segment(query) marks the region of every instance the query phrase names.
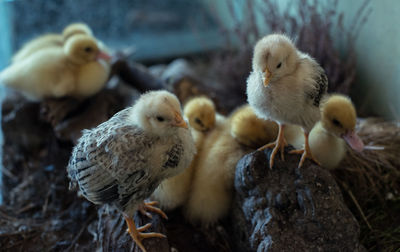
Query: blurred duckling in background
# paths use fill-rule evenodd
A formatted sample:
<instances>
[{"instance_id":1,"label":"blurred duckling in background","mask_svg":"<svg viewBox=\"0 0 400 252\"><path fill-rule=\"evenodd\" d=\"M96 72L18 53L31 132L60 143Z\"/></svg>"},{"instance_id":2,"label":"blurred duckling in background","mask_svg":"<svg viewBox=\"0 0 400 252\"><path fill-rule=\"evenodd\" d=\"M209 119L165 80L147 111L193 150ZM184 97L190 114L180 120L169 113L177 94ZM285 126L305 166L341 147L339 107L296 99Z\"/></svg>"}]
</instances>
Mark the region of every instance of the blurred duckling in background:
<instances>
[{"instance_id":1,"label":"blurred duckling in background","mask_svg":"<svg viewBox=\"0 0 400 252\"><path fill-rule=\"evenodd\" d=\"M199 150L203 142L203 140L208 131L214 128L216 123L216 110L214 102L210 99L206 97L200 96L202 97L196 97L191 99L185 104L184 109L184 116L189 120L189 125L193 128L192 133L193 137L194 137L197 149Z\"/></svg>"},{"instance_id":2,"label":"blurred duckling in background","mask_svg":"<svg viewBox=\"0 0 400 252\"><path fill-rule=\"evenodd\" d=\"M47 97L55 97L72 96L78 98L88 97L96 93L102 89L108 79L110 68L109 62L110 56L99 48L99 42L94 38L85 34L75 34L67 39L62 47L53 46L41 49L22 60L12 64L0 73L0 83L20 91L29 98L35 100L40 100Z\"/></svg>"},{"instance_id":3,"label":"blurred duckling in background","mask_svg":"<svg viewBox=\"0 0 400 252\"><path fill-rule=\"evenodd\" d=\"M153 193L152 198L158 201L161 207L166 210L171 210L180 206L187 200L190 190L194 170L197 163L197 157L201 152L204 138L208 131L214 128L216 121L216 112L214 103L208 97L196 97L187 102L184 107L184 115L189 122L191 131L197 150L197 154L192 161L190 166L177 176L164 180Z\"/></svg>"},{"instance_id":4,"label":"blurred duckling in background","mask_svg":"<svg viewBox=\"0 0 400 252\"><path fill-rule=\"evenodd\" d=\"M196 164L194 171L192 186L188 200L184 207L184 212L187 219L193 223L200 223L204 226L211 225L227 215L231 206L231 202L233 194L233 188L234 176L237 162L246 154L251 150L243 146L231 136L231 128L236 127L234 124L241 121L234 117L241 116L239 112L227 118L217 114L216 124L213 130L205 137L201 152L198 154Z\"/></svg>"},{"instance_id":5,"label":"blurred duckling in background","mask_svg":"<svg viewBox=\"0 0 400 252\"><path fill-rule=\"evenodd\" d=\"M310 132L309 141L310 147L312 152L321 163L322 167L330 169L336 168L345 156L347 147L346 148L346 143L354 150L360 152L364 149L364 144L355 131L356 121L357 120L356 111L351 101L348 97L341 95L332 95L323 100L321 107L321 119ZM286 129L285 134L290 134L285 137L290 145L291 143L295 148L299 148L304 144L304 140L301 129L300 127L291 125Z\"/></svg>"},{"instance_id":6,"label":"blurred duckling in background","mask_svg":"<svg viewBox=\"0 0 400 252\"><path fill-rule=\"evenodd\" d=\"M214 127L215 123L215 119L216 115L215 106L212 100L206 97L195 97L187 102L184 108L184 114L187 118L189 120L189 124L196 130L200 132L206 131Z\"/></svg>"},{"instance_id":7,"label":"blurred duckling in background","mask_svg":"<svg viewBox=\"0 0 400 252\"><path fill-rule=\"evenodd\" d=\"M38 37L28 42L12 57L11 62L14 63L25 59L30 56L34 53L42 49L45 49L51 47L62 47L65 41L72 36L76 34L83 34L93 36L92 29L91 31L90 27L83 23L74 23L69 25L63 30L62 34L46 34Z\"/></svg>"},{"instance_id":8,"label":"blurred duckling in background","mask_svg":"<svg viewBox=\"0 0 400 252\"><path fill-rule=\"evenodd\" d=\"M62 33L62 37L64 42L69 38L74 35L78 34L82 34L86 35L93 36L93 33L91 29L87 24L83 23L73 23L64 28L64 29Z\"/></svg>"},{"instance_id":9,"label":"blurred duckling in background","mask_svg":"<svg viewBox=\"0 0 400 252\"><path fill-rule=\"evenodd\" d=\"M240 143L251 148L255 149L259 148L268 143L276 139L278 132L278 124L274 121L262 119L257 117L252 107L248 104L246 104L237 109L232 115L231 130L231 135Z\"/></svg>"}]
</instances>

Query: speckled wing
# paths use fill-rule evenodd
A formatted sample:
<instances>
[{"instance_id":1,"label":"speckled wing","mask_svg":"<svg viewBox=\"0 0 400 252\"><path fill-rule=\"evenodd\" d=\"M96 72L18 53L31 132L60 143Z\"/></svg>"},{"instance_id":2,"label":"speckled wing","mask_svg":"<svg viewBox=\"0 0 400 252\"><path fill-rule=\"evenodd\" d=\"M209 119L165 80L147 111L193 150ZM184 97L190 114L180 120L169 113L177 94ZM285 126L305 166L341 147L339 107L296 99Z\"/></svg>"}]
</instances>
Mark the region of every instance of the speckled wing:
<instances>
[{"instance_id":1,"label":"speckled wing","mask_svg":"<svg viewBox=\"0 0 400 252\"><path fill-rule=\"evenodd\" d=\"M315 88L307 93L307 97L312 100L313 105L317 107L319 107L322 97L327 93L328 87L328 79L326 75L324 70L317 64L315 63L314 67L315 71L315 75L313 77L315 85Z\"/></svg>"},{"instance_id":2,"label":"speckled wing","mask_svg":"<svg viewBox=\"0 0 400 252\"><path fill-rule=\"evenodd\" d=\"M68 170L71 181L78 183L79 187L86 198L96 204L111 203L115 204L124 210L128 202L132 200L141 201L151 193L146 191L150 190L149 185L153 182L148 170L148 162L151 155L150 149L154 139L148 137L140 128L131 125L127 125L124 119L125 113L120 112L108 121L91 130L86 130L74 150L69 165Z\"/></svg>"}]
</instances>

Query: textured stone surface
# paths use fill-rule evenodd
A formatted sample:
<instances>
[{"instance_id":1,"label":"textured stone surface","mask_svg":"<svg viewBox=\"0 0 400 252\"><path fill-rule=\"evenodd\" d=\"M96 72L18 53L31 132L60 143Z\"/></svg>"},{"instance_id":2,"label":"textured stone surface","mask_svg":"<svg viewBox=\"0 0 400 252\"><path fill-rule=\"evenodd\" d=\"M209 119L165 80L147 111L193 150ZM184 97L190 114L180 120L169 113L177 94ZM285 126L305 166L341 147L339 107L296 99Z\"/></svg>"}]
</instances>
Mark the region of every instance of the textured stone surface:
<instances>
[{"instance_id":1,"label":"textured stone surface","mask_svg":"<svg viewBox=\"0 0 400 252\"><path fill-rule=\"evenodd\" d=\"M359 227L357 221L344 203L342 195L335 181L328 171L321 168L308 161L300 169L296 168L300 156L285 154L285 161L281 161L278 155L273 169L268 168L270 149L263 152L259 151L244 156L237 164L235 183L236 195L232 217L235 224L236 247L238 251L366 251L359 243Z\"/></svg>"}]
</instances>

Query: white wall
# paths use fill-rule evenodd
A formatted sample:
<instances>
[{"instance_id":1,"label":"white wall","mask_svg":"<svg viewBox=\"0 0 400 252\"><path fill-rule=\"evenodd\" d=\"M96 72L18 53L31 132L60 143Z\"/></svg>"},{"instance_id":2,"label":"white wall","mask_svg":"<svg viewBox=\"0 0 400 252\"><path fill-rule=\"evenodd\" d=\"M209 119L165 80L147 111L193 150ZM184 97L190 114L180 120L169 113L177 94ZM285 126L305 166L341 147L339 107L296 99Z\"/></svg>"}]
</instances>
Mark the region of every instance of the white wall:
<instances>
[{"instance_id":1,"label":"white wall","mask_svg":"<svg viewBox=\"0 0 400 252\"><path fill-rule=\"evenodd\" d=\"M372 8L372 12L362 30L356 44L358 74L355 87L352 94L357 104L372 113L383 116L389 119L400 119L400 1L396 0L372 0L370 4ZM357 9L364 0L359 0L347 1L341 0L340 6L346 15L354 16ZM351 25L348 21L345 25Z\"/></svg>"}]
</instances>

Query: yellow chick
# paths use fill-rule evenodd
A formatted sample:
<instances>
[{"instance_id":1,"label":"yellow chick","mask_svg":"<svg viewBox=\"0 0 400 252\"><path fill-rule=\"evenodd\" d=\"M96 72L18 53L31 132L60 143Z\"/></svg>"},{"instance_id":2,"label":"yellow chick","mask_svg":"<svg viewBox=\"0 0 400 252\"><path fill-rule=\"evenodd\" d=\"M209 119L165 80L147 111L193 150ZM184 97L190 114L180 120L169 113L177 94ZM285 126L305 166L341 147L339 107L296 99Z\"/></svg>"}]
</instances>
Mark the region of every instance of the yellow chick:
<instances>
[{"instance_id":1,"label":"yellow chick","mask_svg":"<svg viewBox=\"0 0 400 252\"><path fill-rule=\"evenodd\" d=\"M215 123L215 119L216 115L215 108L213 101L206 97L195 97L187 102L184 108L184 114L188 119L191 126L196 130L201 132L206 131L214 127Z\"/></svg>"},{"instance_id":2,"label":"yellow chick","mask_svg":"<svg viewBox=\"0 0 400 252\"><path fill-rule=\"evenodd\" d=\"M256 149L272 141L277 138L278 132L278 124L274 121L262 119L257 117L252 107L248 104L242 106L235 111L232 116L231 129L231 135L240 143L251 148Z\"/></svg>"},{"instance_id":3,"label":"yellow chick","mask_svg":"<svg viewBox=\"0 0 400 252\"><path fill-rule=\"evenodd\" d=\"M62 33L62 37L64 42L69 38L74 35L78 34L82 34L86 35L93 36L93 33L90 27L84 23L73 23L64 28L64 29Z\"/></svg>"},{"instance_id":4,"label":"yellow chick","mask_svg":"<svg viewBox=\"0 0 400 252\"><path fill-rule=\"evenodd\" d=\"M231 204L233 193L233 188L234 176L236 165L240 158L250 151L238 143L231 135L231 121L237 122L234 117L227 119L221 115L217 114L216 124L213 130L205 137L201 152L197 155L197 163L195 168L191 191L187 202L184 207L185 216L189 221L194 223L199 222L203 225L207 226L214 223L228 214Z\"/></svg>"},{"instance_id":5,"label":"yellow chick","mask_svg":"<svg viewBox=\"0 0 400 252\"><path fill-rule=\"evenodd\" d=\"M158 201L163 209L170 210L180 206L186 201L189 194L194 170L198 161L196 157L201 152L204 138L208 131L212 129L215 125L216 118L215 106L211 99L204 97L197 97L190 100L184 107L184 115L188 120L196 147L197 153L190 166L177 176L164 180L154 192L152 198Z\"/></svg>"},{"instance_id":6,"label":"yellow chick","mask_svg":"<svg viewBox=\"0 0 400 252\"><path fill-rule=\"evenodd\" d=\"M346 155L346 143L353 149L360 152L365 147L362 141L355 132L356 121L357 117L355 108L351 101L348 97L341 95L333 95L326 98L321 105L321 119L310 132L309 141L311 151L320 162L323 167L330 169L336 168ZM300 127L296 126L291 126L287 128L285 134L288 133L292 136L286 137L288 143L293 145L294 147L299 148L304 144L304 139Z\"/></svg>"},{"instance_id":7,"label":"yellow chick","mask_svg":"<svg viewBox=\"0 0 400 252\"><path fill-rule=\"evenodd\" d=\"M100 49L98 43L95 38L84 34L76 34L68 39L62 47L54 47L44 48L24 59L9 66L0 73L0 83L20 91L29 98L35 100L39 100L48 97L56 97L71 96L79 98L90 96L101 90L105 84L109 76L110 66L106 63L111 57Z\"/></svg>"},{"instance_id":8,"label":"yellow chick","mask_svg":"<svg viewBox=\"0 0 400 252\"><path fill-rule=\"evenodd\" d=\"M82 23L74 23L69 25L63 30L62 34L46 34L32 40L25 44L13 57L10 62L14 63L20 61L28 57L39 50L51 47L62 47L65 41L72 36L76 34L85 34L91 36L93 35L91 30L86 24Z\"/></svg>"}]
</instances>

